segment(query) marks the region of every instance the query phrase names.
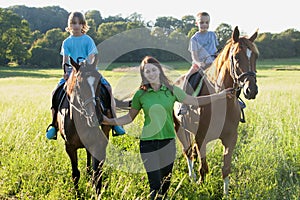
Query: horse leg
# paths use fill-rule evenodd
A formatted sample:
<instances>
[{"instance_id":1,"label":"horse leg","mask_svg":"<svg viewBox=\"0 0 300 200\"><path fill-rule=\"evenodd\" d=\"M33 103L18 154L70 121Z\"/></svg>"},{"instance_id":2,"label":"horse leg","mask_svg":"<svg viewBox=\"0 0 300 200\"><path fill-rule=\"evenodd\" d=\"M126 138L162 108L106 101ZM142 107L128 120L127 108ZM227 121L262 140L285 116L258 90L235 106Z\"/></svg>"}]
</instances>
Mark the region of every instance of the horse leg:
<instances>
[{"instance_id":1,"label":"horse leg","mask_svg":"<svg viewBox=\"0 0 300 200\"><path fill-rule=\"evenodd\" d=\"M234 147L235 147L237 139L237 132L236 134L232 134L234 135L231 139L231 141L228 141L222 140L222 142L224 146L223 156L223 160L224 164L222 168L222 176L224 184L223 189L224 194L227 195L229 194L229 186L230 182L229 179L229 175L231 172L231 164Z\"/></svg>"},{"instance_id":2,"label":"horse leg","mask_svg":"<svg viewBox=\"0 0 300 200\"><path fill-rule=\"evenodd\" d=\"M196 177L197 178L195 171L194 173L194 153L195 149L193 144L192 144L190 140L184 140L189 142L187 143L183 143L183 153L186 159L188 166L188 173L190 178L194 181L196 181Z\"/></svg>"},{"instance_id":3,"label":"horse leg","mask_svg":"<svg viewBox=\"0 0 300 200\"><path fill-rule=\"evenodd\" d=\"M78 161L77 150L73 148L75 147L73 147L68 145L66 145L66 151L69 156L70 160L71 160L72 172L72 178L74 182L75 189L78 190L78 184L80 177L80 172L78 168Z\"/></svg>"},{"instance_id":4,"label":"horse leg","mask_svg":"<svg viewBox=\"0 0 300 200\"><path fill-rule=\"evenodd\" d=\"M193 153L194 149L193 146L189 146L191 147L186 151L184 153L185 157L187 161L188 166L189 176L195 183L197 178L195 171L194 173L194 151Z\"/></svg>"},{"instance_id":5,"label":"horse leg","mask_svg":"<svg viewBox=\"0 0 300 200\"><path fill-rule=\"evenodd\" d=\"M208 172L208 165L206 159L206 149L205 134L202 134L201 130L199 128L195 137L196 145L197 148L196 148L199 160L201 161L200 165L199 170L200 177L198 181L199 183L203 183L205 181L205 177Z\"/></svg>"},{"instance_id":6,"label":"horse leg","mask_svg":"<svg viewBox=\"0 0 300 200\"><path fill-rule=\"evenodd\" d=\"M190 133L185 130L180 124L176 117L175 118L174 113L173 111L173 115L174 121L176 134L181 144L184 157L186 158L188 166L188 173L190 178L194 181L196 181L196 174L193 169L194 165L193 158L193 152L192 141Z\"/></svg>"},{"instance_id":7,"label":"horse leg","mask_svg":"<svg viewBox=\"0 0 300 200\"><path fill-rule=\"evenodd\" d=\"M202 183L205 181L206 174L209 172L208 166L206 158L206 144L203 144L200 149L200 151L198 151L198 155L201 161L199 169L200 179L199 177L199 182Z\"/></svg>"},{"instance_id":8,"label":"horse leg","mask_svg":"<svg viewBox=\"0 0 300 200\"><path fill-rule=\"evenodd\" d=\"M91 162L91 155L87 149L86 150L87 155L86 166L86 170L88 175L92 175Z\"/></svg>"},{"instance_id":9,"label":"horse leg","mask_svg":"<svg viewBox=\"0 0 300 200\"><path fill-rule=\"evenodd\" d=\"M93 165L93 172L92 181L94 186L96 190L96 194L99 195L101 190L102 182L102 169L104 162L104 160L99 161L97 158L93 157L92 156L93 162L92 161Z\"/></svg>"}]
</instances>

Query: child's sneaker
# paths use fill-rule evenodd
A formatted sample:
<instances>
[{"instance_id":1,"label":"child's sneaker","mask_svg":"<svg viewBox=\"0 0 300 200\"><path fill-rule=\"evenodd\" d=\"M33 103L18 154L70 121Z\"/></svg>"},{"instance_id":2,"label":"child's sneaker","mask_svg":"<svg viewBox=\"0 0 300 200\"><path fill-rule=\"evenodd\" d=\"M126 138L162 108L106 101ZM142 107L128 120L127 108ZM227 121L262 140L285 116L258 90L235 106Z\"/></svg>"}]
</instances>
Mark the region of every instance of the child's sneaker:
<instances>
[{"instance_id":1,"label":"child's sneaker","mask_svg":"<svg viewBox=\"0 0 300 200\"><path fill-rule=\"evenodd\" d=\"M122 126L112 126L112 135L115 136L124 135L126 133Z\"/></svg>"},{"instance_id":2,"label":"child's sneaker","mask_svg":"<svg viewBox=\"0 0 300 200\"><path fill-rule=\"evenodd\" d=\"M57 131L56 127L55 127L51 124L47 127L46 134L47 139L51 140L50 139L56 140L57 138Z\"/></svg>"}]
</instances>

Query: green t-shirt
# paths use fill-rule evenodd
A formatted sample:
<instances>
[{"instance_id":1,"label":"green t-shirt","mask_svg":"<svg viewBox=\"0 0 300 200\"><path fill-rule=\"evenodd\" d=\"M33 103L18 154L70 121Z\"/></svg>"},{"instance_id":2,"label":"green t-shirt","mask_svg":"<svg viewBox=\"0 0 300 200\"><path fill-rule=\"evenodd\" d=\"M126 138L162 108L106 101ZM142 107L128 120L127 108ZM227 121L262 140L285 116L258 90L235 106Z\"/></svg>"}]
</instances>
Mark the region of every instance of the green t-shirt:
<instances>
[{"instance_id":1,"label":"green t-shirt","mask_svg":"<svg viewBox=\"0 0 300 200\"><path fill-rule=\"evenodd\" d=\"M152 89L148 89L147 91L142 90L138 90L135 94L132 100L132 108L139 110L143 109L144 115L144 125L140 139L143 140L155 140L170 139L175 138L175 133L173 117L173 109L175 101L182 102L186 96L186 94L183 90L174 85L173 94L171 92L166 86L162 85L162 86L157 92Z\"/></svg>"}]
</instances>

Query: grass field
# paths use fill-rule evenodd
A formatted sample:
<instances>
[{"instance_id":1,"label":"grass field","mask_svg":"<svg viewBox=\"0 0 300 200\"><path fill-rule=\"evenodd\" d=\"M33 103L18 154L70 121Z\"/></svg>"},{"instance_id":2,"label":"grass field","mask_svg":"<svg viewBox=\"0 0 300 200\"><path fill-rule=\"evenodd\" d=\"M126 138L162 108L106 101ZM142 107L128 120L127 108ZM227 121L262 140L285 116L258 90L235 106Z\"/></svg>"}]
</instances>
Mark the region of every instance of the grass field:
<instances>
[{"instance_id":1,"label":"grass field","mask_svg":"<svg viewBox=\"0 0 300 200\"><path fill-rule=\"evenodd\" d=\"M246 101L247 106L245 113L247 123L239 125L239 139L233 156L230 191L228 199L295 200L300 199L300 114L299 110L300 94L300 71L276 70L272 68L288 68L299 69L300 65L299 60L271 60L258 62L258 79L259 93L256 100ZM60 136L57 141L50 141L45 138L45 129L50 121L51 92L61 76L61 71L57 69L40 70L32 69L0 67L0 165L0 199L76 199L71 178L71 168L68 157L64 149L64 142ZM148 189L147 178L139 159L138 138L143 121L142 117L138 116L134 123L124 126L128 134L121 137L110 137L107 160L104 169L104 187L101 194L101 199L147 199ZM223 199L222 192L223 183L221 178L222 150L222 145L218 141L210 144L208 155L208 162L210 169L206 182L202 185L190 181L187 175L187 166L178 145L178 152L173 172L172 183L168 195L170 199ZM133 93L139 83L139 72L134 70L129 72L103 71L104 75L113 86L114 94L120 98L124 98ZM85 171L85 151L80 150L79 166L82 174L79 184L82 199L95 199L95 195ZM176 70L169 70L168 74L173 80L188 69L184 67L176 67ZM170 66L181 66L174 63Z\"/></svg>"}]
</instances>

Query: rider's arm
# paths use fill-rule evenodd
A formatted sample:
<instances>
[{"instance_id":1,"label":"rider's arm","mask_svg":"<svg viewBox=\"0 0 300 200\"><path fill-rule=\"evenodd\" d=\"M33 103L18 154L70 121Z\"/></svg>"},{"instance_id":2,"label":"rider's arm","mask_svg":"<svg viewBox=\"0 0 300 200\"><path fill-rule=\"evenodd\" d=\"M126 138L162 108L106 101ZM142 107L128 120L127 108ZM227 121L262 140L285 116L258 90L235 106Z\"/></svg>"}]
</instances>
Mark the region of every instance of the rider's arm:
<instances>
[{"instance_id":1,"label":"rider's arm","mask_svg":"<svg viewBox=\"0 0 300 200\"><path fill-rule=\"evenodd\" d=\"M63 55L62 62L62 68L64 71L65 73L67 70L65 67L65 63L69 63L69 56L65 55Z\"/></svg>"},{"instance_id":2,"label":"rider's arm","mask_svg":"<svg viewBox=\"0 0 300 200\"><path fill-rule=\"evenodd\" d=\"M191 54L192 59L193 63L197 65L199 70L200 67L204 68L202 67L205 67L205 64L202 60L201 62L198 56L198 52L196 51L192 51Z\"/></svg>"},{"instance_id":3,"label":"rider's arm","mask_svg":"<svg viewBox=\"0 0 300 200\"><path fill-rule=\"evenodd\" d=\"M103 116L103 120L102 124L111 125L123 125L131 123L136 117L138 114L139 112L140 111L133 108L131 108L127 114L121 117L115 118L108 118L105 116Z\"/></svg>"},{"instance_id":4,"label":"rider's arm","mask_svg":"<svg viewBox=\"0 0 300 200\"><path fill-rule=\"evenodd\" d=\"M95 54L90 54L87 59L87 60L89 64L94 63L95 58Z\"/></svg>"},{"instance_id":5,"label":"rider's arm","mask_svg":"<svg viewBox=\"0 0 300 200\"><path fill-rule=\"evenodd\" d=\"M69 56L65 55L63 55L62 62L62 68L64 72L64 79L67 80L69 76L68 71L68 67L70 67L69 62Z\"/></svg>"},{"instance_id":6,"label":"rider's arm","mask_svg":"<svg viewBox=\"0 0 300 200\"><path fill-rule=\"evenodd\" d=\"M226 96L231 97L232 97L232 88L228 88L230 89L226 89L219 93L211 94L212 95L207 95L203 96L195 97L188 95L183 99L182 103L189 105L198 106L203 106L213 102L217 100L226 98Z\"/></svg>"}]
</instances>

